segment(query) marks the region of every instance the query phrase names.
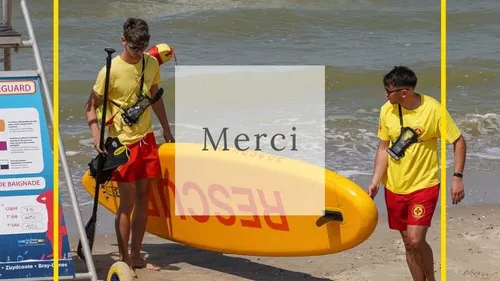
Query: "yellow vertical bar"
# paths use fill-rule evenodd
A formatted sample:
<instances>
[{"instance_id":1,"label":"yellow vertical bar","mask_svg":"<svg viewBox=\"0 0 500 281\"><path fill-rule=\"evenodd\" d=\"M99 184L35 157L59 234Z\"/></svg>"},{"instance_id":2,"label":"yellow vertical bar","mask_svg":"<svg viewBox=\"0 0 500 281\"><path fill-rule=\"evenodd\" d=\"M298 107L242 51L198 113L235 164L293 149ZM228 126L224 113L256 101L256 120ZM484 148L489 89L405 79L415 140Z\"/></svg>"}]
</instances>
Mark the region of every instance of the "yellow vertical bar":
<instances>
[{"instance_id":1,"label":"yellow vertical bar","mask_svg":"<svg viewBox=\"0 0 500 281\"><path fill-rule=\"evenodd\" d=\"M53 98L54 117L53 132L53 174L54 181L53 192L54 209L53 211L54 231L53 240L54 238L53 247L54 264L53 273L54 280L59 280L59 234L59 190L59 159L58 155L59 151L58 147L59 125L59 62L58 51L59 31L58 29L59 25L58 21L59 17L59 6L58 0L53 0Z\"/></svg>"},{"instance_id":2,"label":"yellow vertical bar","mask_svg":"<svg viewBox=\"0 0 500 281\"><path fill-rule=\"evenodd\" d=\"M446 196L447 192L446 169L446 103L447 76L446 67L447 63L446 58L446 43L447 39L446 30L446 24L447 20L446 17L447 11L446 4L446 0L441 0L441 45L441 65L440 69L441 75L441 122L440 133L441 155L441 229L441 281L446 281L446 240Z\"/></svg>"}]
</instances>

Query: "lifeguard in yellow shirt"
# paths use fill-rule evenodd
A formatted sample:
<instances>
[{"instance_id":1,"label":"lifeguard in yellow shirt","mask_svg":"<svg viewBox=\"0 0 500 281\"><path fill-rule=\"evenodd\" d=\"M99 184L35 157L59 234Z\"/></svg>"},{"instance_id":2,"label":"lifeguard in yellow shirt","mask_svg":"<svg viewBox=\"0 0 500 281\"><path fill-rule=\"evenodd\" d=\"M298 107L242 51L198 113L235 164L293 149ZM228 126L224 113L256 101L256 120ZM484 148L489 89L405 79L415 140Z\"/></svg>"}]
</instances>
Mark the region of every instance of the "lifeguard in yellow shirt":
<instances>
[{"instance_id":1,"label":"lifeguard in yellow shirt","mask_svg":"<svg viewBox=\"0 0 500 281\"><path fill-rule=\"evenodd\" d=\"M149 263L142 259L140 254L142 242L146 228L148 213L148 182L154 178L161 178L161 170L156 140L153 131L151 112L155 113L163 130L163 136L167 142L174 142L163 103L158 95L159 91L160 74L159 63L154 57L144 52L148 46L150 37L148 24L143 20L138 18L128 18L123 25L123 32L121 39L123 50L120 55L113 58L110 71L108 93L109 102L103 105L103 95L105 91L105 80L106 67L101 68L86 105L86 116L94 141L95 148L100 152L100 129L97 120L101 115L95 111L106 105L106 123L109 131L108 136L118 138L120 142L128 147L130 151L128 162L117 168L112 175L112 179L117 182L120 195L120 204L116 215L115 226L121 260L130 266L132 275L136 277L135 268L141 268L145 267L152 270L160 270L160 268ZM139 103L159 99L143 111L137 109ZM131 252L128 254L128 246L131 230ZM132 209L134 212L131 220Z\"/></svg>"},{"instance_id":2,"label":"lifeguard in yellow shirt","mask_svg":"<svg viewBox=\"0 0 500 281\"><path fill-rule=\"evenodd\" d=\"M400 231L405 245L407 262L414 281L435 281L433 252L426 240L427 231L431 224L432 218L438 201L440 184L438 176L439 167L438 156L438 139L440 135L441 112L440 103L435 99L427 95L414 92L417 84L417 76L412 70L404 66L397 66L383 77L383 82L388 101L381 107L378 129L379 145L376 154L372 181L367 190L368 194L373 198L377 195L381 182L385 187L385 200L387 205L389 228ZM452 183L451 194L453 204L458 204L464 197L464 188L462 178L466 155L466 143L460 131L448 112L446 112L446 141L454 145L454 175Z\"/></svg>"}]
</instances>

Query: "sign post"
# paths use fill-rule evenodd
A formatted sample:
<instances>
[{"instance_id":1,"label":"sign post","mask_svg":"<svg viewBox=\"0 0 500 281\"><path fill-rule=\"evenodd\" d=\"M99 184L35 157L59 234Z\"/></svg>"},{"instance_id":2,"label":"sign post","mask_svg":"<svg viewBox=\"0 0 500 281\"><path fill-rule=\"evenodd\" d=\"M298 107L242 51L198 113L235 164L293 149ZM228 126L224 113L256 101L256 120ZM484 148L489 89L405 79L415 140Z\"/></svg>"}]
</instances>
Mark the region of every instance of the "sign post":
<instances>
[{"instance_id":1,"label":"sign post","mask_svg":"<svg viewBox=\"0 0 500 281\"><path fill-rule=\"evenodd\" d=\"M59 218L54 218L53 183L53 153L41 95L40 81L36 71L10 71L4 72L0 78L0 279L39 278L48 278L53 276L53 244L55 235L58 235L58 252L59 276L75 276L63 212L59 203ZM59 223L59 233L54 233L54 223Z\"/></svg>"}]
</instances>

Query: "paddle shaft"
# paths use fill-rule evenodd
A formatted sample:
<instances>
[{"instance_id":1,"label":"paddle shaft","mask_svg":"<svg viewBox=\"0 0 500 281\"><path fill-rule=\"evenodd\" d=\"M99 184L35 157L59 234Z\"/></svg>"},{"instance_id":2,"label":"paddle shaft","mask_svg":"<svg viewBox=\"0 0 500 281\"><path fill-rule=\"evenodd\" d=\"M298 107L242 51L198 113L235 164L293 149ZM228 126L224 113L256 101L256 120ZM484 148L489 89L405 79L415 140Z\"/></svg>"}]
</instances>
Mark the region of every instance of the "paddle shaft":
<instances>
[{"instance_id":1,"label":"paddle shaft","mask_svg":"<svg viewBox=\"0 0 500 281\"><path fill-rule=\"evenodd\" d=\"M96 183L94 199L93 211L91 216L85 228L86 235L89 242L90 250L92 250L94 241L95 230L95 226L97 219L97 211L99 202L99 185L101 173L104 163L104 156L101 152L98 155L98 162L96 176ZM111 66L112 54L116 51L111 48L105 48L106 53L107 51L106 65L105 86L103 100L103 106L101 122L100 131L100 136L99 147L102 152L104 149L104 139L105 131L106 113L108 97L109 79ZM81 250L82 246L80 240L78 248L78 255L84 260L85 260L84 256Z\"/></svg>"},{"instance_id":2,"label":"paddle shaft","mask_svg":"<svg viewBox=\"0 0 500 281\"><path fill-rule=\"evenodd\" d=\"M103 108L101 121L100 132L100 138L99 147L102 152L104 149L104 144L105 128L107 108L108 96L109 80L111 64L111 56L116 50L109 48L104 48L107 53L106 64L105 87L103 101ZM101 174L103 168L104 162L104 156L101 152L98 155L98 167L96 175L96 186L94 202L92 217L90 218L94 218L94 222L95 224L98 205L99 189L99 185ZM93 245L93 238L90 242L91 245Z\"/></svg>"}]
</instances>

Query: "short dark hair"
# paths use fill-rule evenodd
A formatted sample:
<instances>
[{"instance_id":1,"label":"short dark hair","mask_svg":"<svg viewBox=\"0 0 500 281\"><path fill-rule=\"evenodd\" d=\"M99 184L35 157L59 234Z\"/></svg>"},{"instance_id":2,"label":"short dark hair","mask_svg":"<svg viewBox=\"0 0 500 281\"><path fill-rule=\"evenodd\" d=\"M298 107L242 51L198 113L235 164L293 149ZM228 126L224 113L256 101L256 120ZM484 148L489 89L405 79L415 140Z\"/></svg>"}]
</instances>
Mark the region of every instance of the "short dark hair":
<instances>
[{"instance_id":1,"label":"short dark hair","mask_svg":"<svg viewBox=\"0 0 500 281\"><path fill-rule=\"evenodd\" d=\"M129 17L123 25L123 35L126 41L130 42L137 45L143 45L149 43L150 37L148 24L144 20L137 18Z\"/></svg>"},{"instance_id":2,"label":"short dark hair","mask_svg":"<svg viewBox=\"0 0 500 281\"><path fill-rule=\"evenodd\" d=\"M395 66L391 71L386 74L383 79L383 83L386 87L392 84L393 86L398 87L408 87L415 88L417 84L417 77L414 71L409 68L405 66Z\"/></svg>"}]
</instances>

